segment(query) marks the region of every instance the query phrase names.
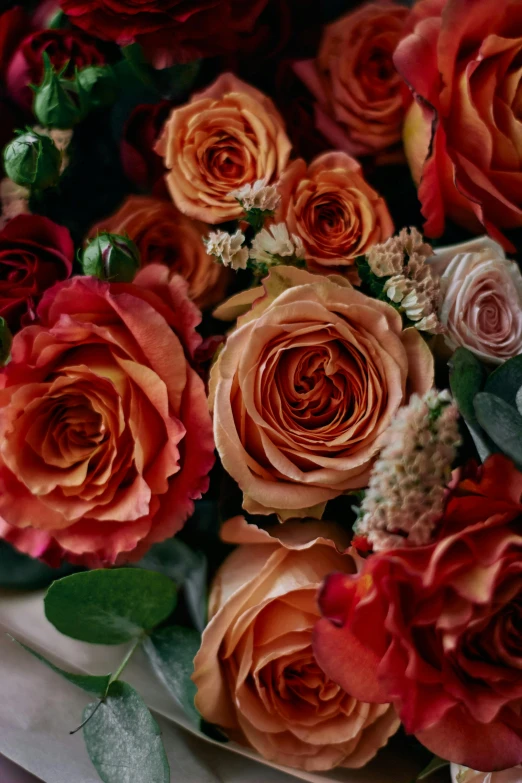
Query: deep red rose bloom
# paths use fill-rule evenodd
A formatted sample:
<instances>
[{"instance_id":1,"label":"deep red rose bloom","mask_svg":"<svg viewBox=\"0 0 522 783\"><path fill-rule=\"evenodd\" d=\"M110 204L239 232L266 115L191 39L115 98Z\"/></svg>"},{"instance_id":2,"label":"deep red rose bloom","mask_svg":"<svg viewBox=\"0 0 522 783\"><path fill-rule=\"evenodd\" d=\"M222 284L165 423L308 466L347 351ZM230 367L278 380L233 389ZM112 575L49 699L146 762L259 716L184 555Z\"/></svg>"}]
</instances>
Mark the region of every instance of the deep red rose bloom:
<instances>
[{"instance_id":1,"label":"deep red rose bloom","mask_svg":"<svg viewBox=\"0 0 522 783\"><path fill-rule=\"evenodd\" d=\"M5 319L13 332L34 320L37 303L44 292L58 281L67 278L71 274L74 255L74 244L67 229L42 216L34 215L19 215L8 222L0 234L0 315Z\"/></svg>"},{"instance_id":2,"label":"deep red rose bloom","mask_svg":"<svg viewBox=\"0 0 522 783\"><path fill-rule=\"evenodd\" d=\"M166 170L163 164L163 159L154 151L154 147L163 126L173 106L171 101L164 100L156 104L140 104L133 110L124 127L120 149L122 165L127 178L138 188L143 191L152 191L155 185L163 176Z\"/></svg>"},{"instance_id":3,"label":"deep red rose bloom","mask_svg":"<svg viewBox=\"0 0 522 783\"><path fill-rule=\"evenodd\" d=\"M214 461L212 428L204 384L193 367L194 356L202 341L196 330L202 316L187 297L185 281L171 276L167 267L155 264L139 271L133 284L111 284L83 275L58 284L46 293L38 307L38 322L15 335L11 360L0 375L0 535L31 556L53 561L62 553L71 561L93 566L139 559L152 544L174 536L194 509L194 500L207 490L209 473Z\"/></svg>"},{"instance_id":4,"label":"deep red rose bloom","mask_svg":"<svg viewBox=\"0 0 522 783\"><path fill-rule=\"evenodd\" d=\"M114 41L120 45L127 45L135 42L142 45L147 56L157 68L167 67L177 62L189 61L198 57L220 54L238 47L241 35L251 30L268 0L61 0L61 7L73 23L102 39Z\"/></svg>"},{"instance_id":5,"label":"deep red rose bloom","mask_svg":"<svg viewBox=\"0 0 522 783\"><path fill-rule=\"evenodd\" d=\"M7 69L6 81L9 93L14 100L25 108L30 108L32 104L33 94L28 84L40 84L43 76L43 52L47 53L55 69L60 70L67 64L67 68L64 74L66 78L72 77L76 67L83 68L92 65L102 65L106 60L91 37L77 30L49 29L35 32L25 38L19 45L14 53Z\"/></svg>"},{"instance_id":6,"label":"deep red rose bloom","mask_svg":"<svg viewBox=\"0 0 522 783\"><path fill-rule=\"evenodd\" d=\"M324 617L315 628L315 654L325 673L359 699L370 702L393 702L406 728L434 753L470 768L488 771L512 767L522 762L522 474L504 457L496 454L487 460L477 480L463 480L449 501L440 538L425 547L396 549L370 557L360 575L335 574L328 578L319 600Z\"/></svg>"}]
</instances>

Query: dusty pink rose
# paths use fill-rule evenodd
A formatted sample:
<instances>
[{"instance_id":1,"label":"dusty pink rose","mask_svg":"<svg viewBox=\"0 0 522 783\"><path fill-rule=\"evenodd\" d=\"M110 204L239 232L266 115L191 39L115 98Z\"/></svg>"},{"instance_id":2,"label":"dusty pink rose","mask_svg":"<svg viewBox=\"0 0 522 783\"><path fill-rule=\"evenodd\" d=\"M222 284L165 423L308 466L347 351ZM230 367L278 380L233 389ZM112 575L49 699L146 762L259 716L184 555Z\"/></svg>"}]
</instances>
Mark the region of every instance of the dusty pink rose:
<instances>
[{"instance_id":1,"label":"dusty pink rose","mask_svg":"<svg viewBox=\"0 0 522 783\"><path fill-rule=\"evenodd\" d=\"M281 116L270 99L259 91L230 74L222 74L210 87L195 95L189 103L172 111L155 149L163 158L167 169L166 182L175 205L185 214L211 224L237 219L242 213L242 207L230 193L259 179L272 183L276 181L286 166L291 148Z\"/></svg>"},{"instance_id":2,"label":"dusty pink rose","mask_svg":"<svg viewBox=\"0 0 522 783\"><path fill-rule=\"evenodd\" d=\"M385 0L365 4L348 13L325 28L316 59L297 62L294 67L317 101L315 108L317 126L334 148L340 149L351 155L379 155L400 142L405 111L411 100L407 86L396 70L392 59L395 48L403 36L405 23L409 12L405 6Z\"/></svg>"},{"instance_id":3,"label":"dusty pink rose","mask_svg":"<svg viewBox=\"0 0 522 783\"><path fill-rule=\"evenodd\" d=\"M487 236L449 247L436 249L431 265L441 276L441 288L443 299L439 315L440 320L447 329L446 341L451 349L461 346L468 348L481 359L491 363L498 364L522 352L522 276L516 263L507 259L501 246Z\"/></svg>"},{"instance_id":4,"label":"dusty pink rose","mask_svg":"<svg viewBox=\"0 0 522 783\"><path fill-rule=\"evenodd\" d=\"M276 220L286 222L291 233L298 235L302 239L309 266L327 271L324 267L339 267L339 272L349 272L358 256L366 254L372 246L389 238L393 232L393 224L384 199L365 181L359 162L342 152L329 152L317 157L308 167L302 159L292 162L282 176L280 184L281 201Z\"/></svg>"},{"instance_id":5,"label":"dusty pink rose","mask_svg":"<svg viewBox=\"0 0 522 783\"><path fill-rule=\"evenodd\" d=\"M316 595L324 577L332 570L355 574L357 555L342 554L348 545L346 533L327 523L290 522L269 534L237 516L225 524L223 530L225 540L241 544L228 558L218 572L210 596L210 621L203 635L201 647L195 659L196 705L206 719L223 727L232 738L254 747L264 757L277 763L312 771L341 766L354 768L364 766L397 730L399 723L390 705L371 705L358 701L326 677L316 662L311 646L313 627L318 618Z\"/></svg>"},{"instance_id":6,"label":"dusty pink rose","mask_svg":"<svg viewBox=\"0 0 522 783\"><path fill-rule=\"evenodd\" d=\"M193 509L193 501L206 490L213 459L213 443L204 385L190 363L201 339L195 330L201 315L187 298L184 280L170 277L168 268L154 264L139 272L133 284L108 284L90 277L77 277L55 286L44 295L38 308L39 324L26 327L14 337L11 360L0 377L0 535L29 555L51 559L62 553L70 559L90 566L138 559L149 546L177 533Z\"/></svg>"},{"instance_id":7,"label":"dusty pink rose","mask_svg":"<svg viewBox=\"0 0 522 783\"><path fill-rule=\"evenodd\" d=\"M392 306L359 293L343 277L322 277L295 267L274 267L262 288L238 295L238 306L245 306L249 297L254 307L240 318L211 372L211 380L216 444L224 467L238 483L244 494L244 508L254 513L279 513L282 518L294 516L321 516L327 501L347 491L364 487L389 422L412 392L425 393L433 384L433 357L416 328L402 330L402 318ZM234 309L234 299L227 308Z\"/></svg>"}]
</instances>

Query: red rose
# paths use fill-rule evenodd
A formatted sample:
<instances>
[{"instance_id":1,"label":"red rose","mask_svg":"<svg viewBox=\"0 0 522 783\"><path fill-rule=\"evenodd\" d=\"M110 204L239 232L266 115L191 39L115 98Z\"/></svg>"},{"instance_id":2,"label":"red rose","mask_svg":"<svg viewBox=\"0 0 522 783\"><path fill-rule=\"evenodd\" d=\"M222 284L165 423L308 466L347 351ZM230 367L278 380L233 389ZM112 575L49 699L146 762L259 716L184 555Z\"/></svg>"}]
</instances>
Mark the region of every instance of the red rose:
<instances>
[{"instance_id":1,"label":"red rose","mask_svg":"<svg viewBox=\"0 0 522 783\"><path fill-rule=\"evenodd\" d=\"M268 0L169 0L142 0L138 3L134 0L61 0L61 7L73 23L102 39L114 41L120 45L127 45L135 42L142 45L146 54L157 68L165 68L177 62L189 61L198 57L224 53L238 47L243 34L250 31Z\"/></svg>"},{"instance_id":2,"label":"red rose","mask_svg":"<svg viewBox=\"0 0 522 783\"><path fill-rule=\"evenodd\" d=\"M5 79L6 70L12 56L21 38L26 35L30 28L30 20L20 6L15 7L0 14L0 82Z\"/></svg>"},{"instance_id":3,"label":"red rose","mask_svg":"<svg viewBox=\"0 0 522 783\"><path fill-rule=\"evenodd\" d=\"M20 215L10 220L0 233L0 314L7 322L12 331L17 331L21 325L29 324L35 317L35 308L42 294L59 280L65 279L71 274L74 255L74 244L67 229L42 216L34 215Z\"/></svg>"},{"instance_id":4,"label":"red rose","mask_svg":"<svg viewBox=\"0 0 522 783\"><path fill-rule=\"evenodd\" d=\"M139 272L134 284L109 284L90 277L77 277L59 284L45 294L38 308L39 324L25 328L13 339L12 358L0 377L0 535L28 554L53 560L61 550L70 560L92 566L139 559L150 545L176 534L193 510L193 500L200 497L208 485L208 473L214 461L212 430L204 384L192 366L193 355L202 341L195 328L201 316L186 296L186 285L180 277L170 277L167 267L153 264Z\"/></svg>"},{"instance_id":5,"label":"red rose","mask_svg":"<svg viewBox=\"0 0 522 783\"><path fill-rule=\"evenodd\" d=\"M163 126L173 106L172 102L165 100L155 104L143 104L136 107L131 114L124 127L120 150L122 165L127 178L138 188L143 191L152 191L155 185L163 176L166 170L163 164L163 159L154 151L154 147Z\"/></svg>"},{"instance_id":6,"label":"red rose","mask_svg":"<svg viewBox=\"0 0 522 783\"><path fill-rule=\"evenodd\" d=\"M477 481L463 480L448 503L441 537L434 543L423 547L396 549L370 557L360 575L334 574L327 579L320 601L323 617L315 629L315 652L319 662L328 675L357 698L370 702L393 702L406 728L437 755L475 769L490 771L516 766L522 759L522 475L504 456L494 455L487 460Z\"/></svg>"},{"instance_id":7,"label":"red rose","mask_svg":"<svg viewBox=\"0 0 522 783\"><path fill-rule=\"evenodd\" d=\"M105 58L98 48L95 41L81 31L61 29L49 29L35 32L28 36L19 44L7 68L6 80L9 93L16 102L29 110L34 96L28 84L40 84L43 77L43 52L47 53L55 69L60 70L67 65L64 75L67 78L74 76L75 67L82 68L92 65L99 65L105 63Z\"/></svg>"}]
</instances>

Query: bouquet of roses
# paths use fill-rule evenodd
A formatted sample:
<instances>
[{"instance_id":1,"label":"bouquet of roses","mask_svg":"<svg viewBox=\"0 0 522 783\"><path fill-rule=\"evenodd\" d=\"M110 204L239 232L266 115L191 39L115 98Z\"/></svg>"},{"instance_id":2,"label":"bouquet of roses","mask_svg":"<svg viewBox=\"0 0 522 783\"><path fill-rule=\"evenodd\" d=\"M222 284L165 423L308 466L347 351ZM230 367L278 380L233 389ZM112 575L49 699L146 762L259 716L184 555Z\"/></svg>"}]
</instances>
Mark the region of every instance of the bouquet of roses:
<instances>
[{"instance_id":1,"label":"bouquet of roses","mask_svg":"<svg viewBox=\"0 0 522 783\"><path fill-rule=\"evenodd\" d=\"M267 762L311 774L344 766L347 783L385 747L412 759L420 781L449 764L458 783L522 781L522 277L516 258L522 242L522 4L516 0L374 0L368 3L296 0L44 0L9 6L0 15L0 134L3 150L0 204L0 586L8 590L45 589L45 618L62 634L92 645L125 645L115 671L66 670L21 639L11 640L88 694L81 726L91 761L105 783L168 783L171 774L160 730L143 697L125 681L125 667L141 647L160 682L203 735L250 747Z\"/></svg>"}]
</instances>

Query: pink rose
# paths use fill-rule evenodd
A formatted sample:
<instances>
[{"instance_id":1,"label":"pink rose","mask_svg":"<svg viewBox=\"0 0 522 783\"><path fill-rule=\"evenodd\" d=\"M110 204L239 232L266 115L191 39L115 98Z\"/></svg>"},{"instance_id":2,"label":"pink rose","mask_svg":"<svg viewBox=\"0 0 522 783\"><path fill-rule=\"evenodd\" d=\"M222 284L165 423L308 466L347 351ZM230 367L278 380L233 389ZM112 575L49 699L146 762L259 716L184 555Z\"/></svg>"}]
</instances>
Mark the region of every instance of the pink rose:
<instances>
[{"instance_id":1,"label":"pink rose","mask_svg":"<svg viewBox=\"0 0 522 783\"><path fill-rule=\"evenodd\" d=\"M0 377L0 534L27 554L51 560L61 553L73 561L93 566L138 559L150 545L176 534L193 510L193 500L206 491L209 471L213 463L213 443L204 384L190 364L201 339L195 330L201 316L186 296L186 284L179 278L169 278L169 268L155 264L139 271L134 284L108 284L91 277L77 277L59 284L45 294L38 308L39 324L26 327L14 337L11 360Z\"/></svg>"},{"instance_id":2,"label":"pink rose","mask_svg":"<svg viewBox=\"0 0 522 783\"><path fill-rule=\"evenodd\" d=\"M333 570L353 574L357 568L357 554L343 553L350 541L346 533L332 524L294 521L267 531L246 523L243 517L237 517L225 523L222 532L224 540L240 544L219 569L212 588L209 603L210 619L194 662L195 671L193 678L198 688L196 704L204 718L222 727L237 741L253 746L261 755L273 762L311 771L330 769L337 766L355 768L364 766L397 730L399 723L390 705L371 705L357 701L326 677L317 664L311 647L313 626L319 615L315 596L325 576Z\"/></svg>"},{"instance_id":3,"label":"pink rose","mask_svg":"<svg viewBox=\"0 0 522 783\"><path fill-rule=\"evenodd\" d=\"M447 329L446 341L451 349L461 346L468 348L481 359L491 363L498 364L522 352L522 276L516 263L507 259L501 246L489 237L480 238L449 247L437 249L431 263L434 270L441 275L441 290L443 298L439 314L440 320Z\"/></svg>"}]
</instances>

